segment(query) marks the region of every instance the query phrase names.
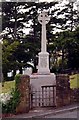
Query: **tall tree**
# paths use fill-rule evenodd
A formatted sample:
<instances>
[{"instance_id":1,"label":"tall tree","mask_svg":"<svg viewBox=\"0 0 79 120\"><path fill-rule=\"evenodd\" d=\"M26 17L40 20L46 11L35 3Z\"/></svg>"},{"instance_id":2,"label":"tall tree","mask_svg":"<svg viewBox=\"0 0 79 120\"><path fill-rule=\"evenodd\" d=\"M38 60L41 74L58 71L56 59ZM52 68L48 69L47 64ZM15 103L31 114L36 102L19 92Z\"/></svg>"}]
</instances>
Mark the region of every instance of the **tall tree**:
<instances>
[{"instance_id":1,"label":"tall tree","mask_svg":"<svg viewBox=\"0 0 79 120\"><path fill-rule=\"evenodd\" d=\"M7 73L11 71L12 69L13 68L15 67L15 61L13 59L13 54L15 50L16 50L18 45L19 45L19 42L17 41L12 42L14 43L9 44L8 40L4 40L2 44L2 67L3 71L4 79L7 80ZM13 67L12 67L12 66L13 66Z\"/></svg>"},{"instance_id":2,"label":"tall tree","mask_svg":"<svg viewBox=\"0 0 79 120\"><path fill-rule=\"evenodd\" d=\"M20 9L24 9L23 8L25 4L25 3L8 2L3 2L2 5L2 20L3 18L2 23L2 29L4 33L3 38L3 42L5 38L6 39L8 40L8 44L11 44L15 42L13 41L19 41L20 44L19 45L17 48L18 49L14 52L13 57L12 57L15 62L15 65L14 62L13 61L13 65L10 65L11 63L8 65L10 66L13 71L14 69L14 74L15 76L16 72L17 67L16 69L17 66L17 61L18 63L18 68L20 71L20 73L22 73L22 69L23 65L22 65L24 61L26 62L27 65L27 60L28 60L27 58L30 58L28 57L30 55L28 53L28 56L26 55L25 49L24 48L26 47L23 48L23 42L22 42L24 38L23 30L24 24L22 23L26 22L25 18L25 14L24 16L23 12L20 12ZM25 60L24 60L24 56L26 56L27 56ZM16 65L14 66L16 67L11 67L13 66ZM20 55L19 53L20 50ZM16 55L17 53L17 57ZM26 49L27 51L27 48ZM21 50L22 49L24 50Z\"/></svg>"},{"instance_id":3,"label":"tall tree","mask_svg":"<svg viewBox=\"0 0 79 120\"><path fill-rule=\"evenodd\" d=\"M79 34L79 28L76 28L76 30L72 32L70 37L67 43L68 57L67 55L68 61L68 67L72 69L77 69L78 71L79 67L79 61L78 63L79 59L79 38L78 40Z\"/></svg>"}]
</instances>

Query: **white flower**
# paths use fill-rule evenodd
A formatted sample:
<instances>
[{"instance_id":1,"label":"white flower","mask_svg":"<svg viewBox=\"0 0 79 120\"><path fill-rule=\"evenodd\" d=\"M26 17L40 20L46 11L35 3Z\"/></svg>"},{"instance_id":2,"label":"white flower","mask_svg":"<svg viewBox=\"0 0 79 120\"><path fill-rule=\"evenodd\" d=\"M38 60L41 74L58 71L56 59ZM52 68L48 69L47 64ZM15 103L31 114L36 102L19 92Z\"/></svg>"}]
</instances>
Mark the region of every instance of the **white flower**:
<instances>
[{"instance_id":1,"label":"white flower","mask_svg":"<svg viewBox=\"0 0 79 120\"><path fill-rule=\"evenodd\" d=\"M9 93L1 93L0 96L0 102L6 104L12 97L13 96Z\"/></svg>"}]
</instances>

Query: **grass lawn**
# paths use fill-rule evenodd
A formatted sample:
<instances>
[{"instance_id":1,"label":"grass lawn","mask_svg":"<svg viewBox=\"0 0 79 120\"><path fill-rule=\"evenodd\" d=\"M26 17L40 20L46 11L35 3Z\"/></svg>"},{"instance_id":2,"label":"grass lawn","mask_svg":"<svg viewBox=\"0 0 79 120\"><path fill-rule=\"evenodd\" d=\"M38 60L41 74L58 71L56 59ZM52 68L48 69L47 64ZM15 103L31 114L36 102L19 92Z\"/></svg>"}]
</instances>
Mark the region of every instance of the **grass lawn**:
<instances>
[{"instance_id":1,"label":"grass lawn","mask_svg":"<svg viewBox=\"0 0 79 120\"><path fill-rule=\"evenodd\" d=\"M10 92L12 88L15 88L15 81L7 81L9 82L4 82L4 87L2 87L2 91L1 89L0 93L4 92L2 93ZM1 87L1 82L0 85Z\"/></svg>"},{"instance_id":2,"label":"grass lawn","mask_svg":"<svg viewBox=\"0 0 79 120\"><path fill-rule=\"evenodd\" d=\"M70 78L70 88L74 89L75 88L79 88L79 74L73 74L75 75L71 75Z\"/></svg>"}]
</instances>

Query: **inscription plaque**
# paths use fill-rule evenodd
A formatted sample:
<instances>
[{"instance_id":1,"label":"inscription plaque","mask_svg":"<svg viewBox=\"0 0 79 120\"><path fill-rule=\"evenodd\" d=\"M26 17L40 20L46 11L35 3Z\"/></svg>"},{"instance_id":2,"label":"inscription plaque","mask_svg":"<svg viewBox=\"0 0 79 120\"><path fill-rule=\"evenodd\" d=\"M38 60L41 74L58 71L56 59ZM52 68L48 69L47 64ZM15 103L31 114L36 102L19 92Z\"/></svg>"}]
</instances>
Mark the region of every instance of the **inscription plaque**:
<instances>
[{"instance_id":1,"label":"inscription plaque","mask_svg":"<svg viewBox=\"0 0 79 120\"><path fill-rule=\"evenodd\" d=\"M45 67L47 67L47 58L45 57L41 57L40 66L44 68Z\"/></svg>"}]
</instances>

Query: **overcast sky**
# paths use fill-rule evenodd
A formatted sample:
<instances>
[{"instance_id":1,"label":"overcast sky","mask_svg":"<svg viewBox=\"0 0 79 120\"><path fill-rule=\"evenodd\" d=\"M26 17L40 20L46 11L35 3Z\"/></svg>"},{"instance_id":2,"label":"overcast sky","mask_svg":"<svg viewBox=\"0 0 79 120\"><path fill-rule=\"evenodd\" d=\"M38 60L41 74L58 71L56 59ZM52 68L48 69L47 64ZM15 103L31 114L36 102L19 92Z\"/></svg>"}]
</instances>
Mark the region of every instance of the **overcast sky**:
<instances>
[{"instance_id":1,"label":"overcast sky","mask_svg":"<svg viewBox=\"0 0 79 120\"><path fill-rule=\"evenodd\" d=\"M53 2L58 1L62 1L60 2L65 1L70 1L68 0L0 0L0 2L5 2L3 1L12 2L14 1L15 3L16 1L21 2L35 2L33 1L45 2L45 1L50 2L55 1ZM70 0L73 1L79 1L79 0Z\"/></svg>"},{"instance_id":2,"label":"overcast sky","mask_svg":"<svg viewBox=\"0 0 79 120\"><path fill-rule=\"evenodd\" d=\"M59 0L38 0L43 2L46 1L50 2L55 1L53 2L57 1L61 1Z\"/></svg>"},{"instance_id":3,"label":"overcast sky","mask_svg":"<svg viewBox=\"0 0 79 120\"><path fill-rule=\"evenodd\" d=\"M0 0L1 3L1 1L4 2L4 1L11 2L15 1L14 2L16 1L23 2L31 2L36 1L43 2L48 1L46 2L58 1L63 1L61 0Z\"/></svg>"}]
</instances>

